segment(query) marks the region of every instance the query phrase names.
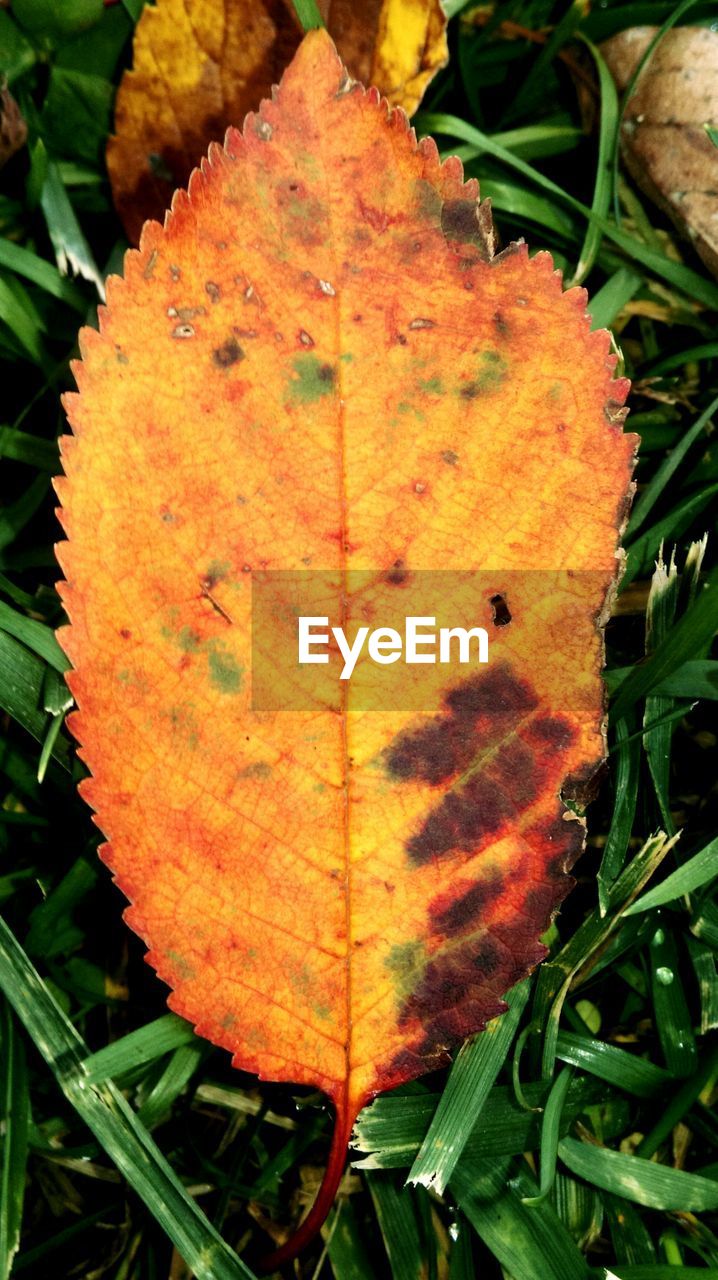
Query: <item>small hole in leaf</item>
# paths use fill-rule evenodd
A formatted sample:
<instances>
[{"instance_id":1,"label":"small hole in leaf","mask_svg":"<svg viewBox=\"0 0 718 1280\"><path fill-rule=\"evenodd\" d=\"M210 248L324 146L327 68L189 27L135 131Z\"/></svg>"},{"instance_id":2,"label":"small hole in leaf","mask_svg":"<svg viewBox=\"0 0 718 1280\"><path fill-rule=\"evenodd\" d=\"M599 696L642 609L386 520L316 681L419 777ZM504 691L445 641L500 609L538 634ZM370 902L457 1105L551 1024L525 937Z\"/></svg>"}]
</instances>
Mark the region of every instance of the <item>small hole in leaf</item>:
<instances>
[{"instance_id":1,"label":"small hole in leaf","mask_svg":"<svg viewBox=\"0 0 718 1280\"><path fill-rule=\"evenodd\" d=\"M490 602L492 608L493 620L494 626L501 627L508 625L512 621L512 616L504 596L499 593L491 597Z\"/></svg>"}]
</instances>

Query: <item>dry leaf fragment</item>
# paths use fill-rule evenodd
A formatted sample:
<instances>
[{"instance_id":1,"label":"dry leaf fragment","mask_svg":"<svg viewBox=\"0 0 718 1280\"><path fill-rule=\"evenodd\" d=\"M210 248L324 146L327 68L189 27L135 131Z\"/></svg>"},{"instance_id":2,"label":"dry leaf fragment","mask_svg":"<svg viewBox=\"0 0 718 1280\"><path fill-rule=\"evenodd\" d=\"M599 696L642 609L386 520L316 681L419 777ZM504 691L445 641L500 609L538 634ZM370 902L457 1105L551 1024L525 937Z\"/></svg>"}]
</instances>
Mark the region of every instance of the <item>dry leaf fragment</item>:
<instances>
[{"instance_id":1,"label":"dry leaf fragment","mask_svg":"<svg viewBox=\"0 0 718 1280\"><path fill-rule=\"evenodd\" d=\"M7 88L0 86L0 169L4 166L11 157L24 146L27 140L27 126L18 105Z\"/></svg>"},{"instance_id":2,"label":"dry leaf fragment","mask_svg":"<svg viewBox=\"0 0 718 1280\"><path fill-rule=\"evenodd\" d=\"M148 959L171 988L170 1005L261 1077L320 1086L335 1104L336 1127L325 1183L297 1241L316 1231L338 1185L353 1120L370 1096L446 1062L448 1050L503 1009L503 994L545 956L539 937L572 883L567 870L583 847L583 823L567 814L561 793L576 794L604 756L601 622L616 573L618 532L625 517L635 440L622 432L627 381L614 379L608 334L590 331L583 289L564 292L548 253L530 257L521 243L493 257L485 210L456 157L441 164L432 139L417 143L404 114L348 78L325 31L305 38L276 92L194 172L163 227L152 221L109 288L99 330L84 329L58 490L68 540L59 547L70 626L61 632L78 709L71 723L92 776L81 788L107 838L102 854L131 903L126 919L149 945ZM482 605L493 622L491 664L460 679L438 666L418 669L428 709L366 711L350 688L340 704L254 711L253 586L264 576L305 573L320 570L334 617L376 617L421 597L426 574L487 572L495 586ZM271 674L284 651L282 634L266 641ZM535 661L539 633L551 641Z\"/></svg>"},{"instance_id":3,"label":"dry leaf fragment","mask_svg":"<svg viewBox=\"0 0 718 1280\"><path fill-rule=\"evenodd\" d=\"M151 216L161 220L176 188L185 184L212 140L222 140L227 127L240 125L246 114L268 95L295 52L303 35L291 0L160 0L156 6L145 6L134 33L134 68L124 74L116 99L115 135L108 140L107 163L116 206L131 241L137 243L143 222ZM370 0L358 6L351 0L319 0L319 6L350 74L366 84L375 84L393 105L400 106L412 115L432 78L447 61L446 20L439 0Z\"/></svg>"},{"instance_id":4,"label":"dry leaf fragment","mask_svg":"<svg viewBox=\"0 0 718 1280\"><path fill-rule=\"evenodd\" d=\"M704 126L718 123L718 32L702 27L679 27L666 32L646 66L626 109L621 138L622 150L628 169L640 187L664 211L684 237L690 240L711 272L718 276L718 151L706 133ZM624 30L604 43L602 51L619 89L624 91L658 28L645 26Z\"/></svg>"}]
</instances>

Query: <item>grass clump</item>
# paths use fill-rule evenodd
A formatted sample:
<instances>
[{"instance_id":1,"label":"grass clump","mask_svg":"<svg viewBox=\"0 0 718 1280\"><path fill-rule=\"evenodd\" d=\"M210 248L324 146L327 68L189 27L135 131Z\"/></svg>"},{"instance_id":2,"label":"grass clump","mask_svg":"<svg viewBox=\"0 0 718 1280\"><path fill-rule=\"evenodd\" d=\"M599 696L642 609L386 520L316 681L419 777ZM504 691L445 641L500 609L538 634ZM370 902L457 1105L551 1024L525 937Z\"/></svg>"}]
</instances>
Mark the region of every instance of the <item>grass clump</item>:
<instances>
[{"instance_id":1,"label":"grass clump","mask_svg":"<svg viewBox=\"0 0 718 1280\"><path fill-rule=\"evenodd\" d=\"M589 842L576 889L550 933L548 963L511 993L509 1014L459 1053L451 1069L378 1099L359 1119L354 1165L323 1236L297 1273L318 1280L507 1277L517 1280L665 1280L676 1275L718 1277L718 1125L712 1108L718 1074L717 736L718 664L710 649L718 622L714 532L718 469L713 420L718 404L717 283L625 176L618 159L619 100L600 54L601 40L636 23L709 22L712 6L608 0L600 6L544 0L479 7L449 0L451 58L415 121L479 178L505 242L520 235L550 250L569 281L587 284L595 325L611 325L633 385L631 428L640 434L639 493L626 534L627 568L608 635L609 774L589 815ZM2 372L0 563L0 853L0 1276L59 1274L132 1280L248 1277L266 1238L256 1221L289 1217L295 1197L312 1198L326 1148L328 1121L318 1098L244 1076L165 1008L165 990L143 963L141 943L121 923L122 901L95 857L97 835L74 786L81 772L62 722L69 705L54 628L60 622L51 477L59 469L57 443L78 326L93 316L107 273L119 267L125 243L111 202L103 158L114 93L141 4L66 3L58 14L37 0L0 9L0 66L29 130L27 141L0 173L0 360Z\"/></svg>"}]
</instances>

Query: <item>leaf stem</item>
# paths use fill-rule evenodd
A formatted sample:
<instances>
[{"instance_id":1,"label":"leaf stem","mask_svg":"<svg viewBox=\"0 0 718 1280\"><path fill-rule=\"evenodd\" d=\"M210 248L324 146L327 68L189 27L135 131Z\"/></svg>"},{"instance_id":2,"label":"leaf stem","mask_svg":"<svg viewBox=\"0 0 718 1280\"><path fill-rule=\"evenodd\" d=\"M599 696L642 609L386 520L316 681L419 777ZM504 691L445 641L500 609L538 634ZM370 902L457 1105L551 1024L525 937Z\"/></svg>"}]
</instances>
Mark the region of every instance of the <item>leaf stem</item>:
<instances>
[{"instance_id":1,"label":"leaf stem","mask_svg":"<svg viewBox=\"0 0 718 1280\"><path fill-rule=\"evenodd\" d=\"M323 1180L311 1209L298 1228L284 1245L261 1259L259 1266L260 1272L272 1272L298 1255L316 1235L324 1223L333 1204L344 1172L347 1151L356 1115L354 1111L344 1105L336 1110L333 1137Z\"/></svg>"}]
</instances>

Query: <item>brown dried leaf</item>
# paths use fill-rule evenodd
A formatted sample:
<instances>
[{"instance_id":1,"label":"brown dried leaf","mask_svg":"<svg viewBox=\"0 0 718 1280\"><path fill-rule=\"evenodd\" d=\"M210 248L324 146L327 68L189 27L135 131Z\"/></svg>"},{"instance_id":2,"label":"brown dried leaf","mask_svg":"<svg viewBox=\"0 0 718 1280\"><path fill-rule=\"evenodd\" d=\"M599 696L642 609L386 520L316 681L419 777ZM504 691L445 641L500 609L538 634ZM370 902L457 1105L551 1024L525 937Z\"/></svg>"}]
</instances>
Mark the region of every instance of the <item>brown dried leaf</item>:
<instances>
[{"instance_id":1,"label":"brown dried leaf","mask_svg":"<svg viewBox=\"0 0 718 1280\"><path fill-rule=\"evenodd\" d=\"M673 222L680 234L692 242L711 273L718 276L718 151L705 132L704 125L718 121L718 33L706 28L683 27L669 31L658 45L641 76L625 111L621 143L626 166L640 187ZM624 91L658 28L649 25L624 30L603 44L602 52L620 91Z\"/></svg>"},{"instance_id":2,"label":"brown dried leaf","mask_svg":"<svg viewBox=\"0 0 718 1280\"><path fill-rule=\"evenodd\" d=\"M27 138L27 125L14 98L6 88L0 87L0 170L11 157L25 145Z\"/></svg>"},{"instance_id":3,"label":"brown dried leaf","mask_svg":"<svg viewBox=\"0 0 718 1280\"><path fill-rule=\"evenodd\" d=\"M244 116L266 98L295 53L303 34L290 0L161 0L145 8L135 31L132 70L125 73L117 95L115 118L116 135L108 140L107 164L116 206L130 240L136 244L144 221L152 217L161 221L176 188L184 185L212 141L222 141L228 126L241 126ZM447 62L446 20L439 0L366 0L359 6L348 0L319 0L319 8L350 75L378 88L391 104L414 114L432 77Z\"/></svg>"}]
</instances>

